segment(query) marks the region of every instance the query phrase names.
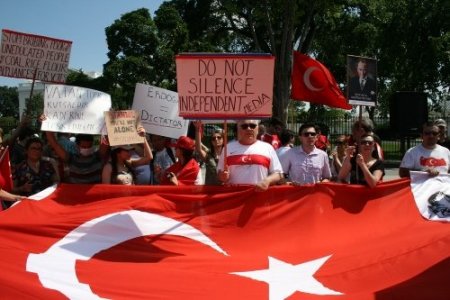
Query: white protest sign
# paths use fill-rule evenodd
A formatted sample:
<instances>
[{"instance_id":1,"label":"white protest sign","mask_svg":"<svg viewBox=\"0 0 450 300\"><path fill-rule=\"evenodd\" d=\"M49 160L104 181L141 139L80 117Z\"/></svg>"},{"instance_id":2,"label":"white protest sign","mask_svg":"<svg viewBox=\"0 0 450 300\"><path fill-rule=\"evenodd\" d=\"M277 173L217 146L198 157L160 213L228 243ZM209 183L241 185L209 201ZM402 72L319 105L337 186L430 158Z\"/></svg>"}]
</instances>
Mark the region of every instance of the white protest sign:
<instances>
[{"instance_id":1,"label":"white protest sign","mask_svg":"<svg viewBox=\"0 0 450 300\"><path fill-rule=\"evenodd\" d=\"M135 144L139 144L144 142L144 137L139 135L137 132L137 128L140 123L138 119L139 119L139 115L136 111L132 110L122 110L120 111L108 111L104 112L109 144L111 146L122 145Z\"/></svg>"},{"instance_id":2,"label":"white protest sign","mask_svg":"<svg viewBox=\"0 0 450 300\"><path fill-rule=\"evenodd\" d=\"M38 35L29 34L7 30L2 30L0 57L0 76L40 80L45 82L64 83L67 75L72 42Z\"/></svg>"},{"instance_id":3,"label":"white protest sign","mask_svg":"<svg viewBox=\"0 0 450 300\"><path fill-rule=\"evenodd\" d=\"M110 95L99 91L80 87L63 85L52 85L45 85L44 102L44 112L46 119L42 124L41 130L46 131L63 132L93 134L100 134L105 124L104 117L104 112L110 110L111 106L111 99Z\"/></svg>"},{"instance_id":4,"label":"white protest sign","mask_svg":"<svg viewBox=\"0 0 450 300\"><path fill-rule=\"evenodd\" d=\"M176 66L180 116L191 119L225 119L248 118L265 118L272 116L273 86L274 66L275 60L274 56L263 54L220 54L193 53L176 55Z\"/></svg>"},{"instance_id":5,"label":"white protest sign","mask_svg":"<svg viewBox=\"0 0 450 300\"><path fill-rule=\"evenodd\" d=\"M179 117L178 108L178 94L175 92L152 86L138 83L136 86L132 109L140 113L142 126L146 129L146 132L176 139L183 135L186 135L189 123L189 121Z\"/></svg>"}]
</instances>

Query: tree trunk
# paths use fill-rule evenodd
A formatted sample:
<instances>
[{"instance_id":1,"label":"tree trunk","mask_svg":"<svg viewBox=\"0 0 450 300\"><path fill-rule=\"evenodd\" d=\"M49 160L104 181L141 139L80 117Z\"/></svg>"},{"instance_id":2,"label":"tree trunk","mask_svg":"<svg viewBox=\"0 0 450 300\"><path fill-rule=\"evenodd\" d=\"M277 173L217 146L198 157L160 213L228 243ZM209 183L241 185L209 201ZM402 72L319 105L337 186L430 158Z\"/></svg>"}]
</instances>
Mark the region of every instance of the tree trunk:
<instances>
[{"instance_id":1,"label":"tree trunk","mask_svg":"<svg viewBox=\"0 0 450 300\"><path fill-rule=\"evenodd\" d=\"M294 29L295 3L293 0L288 0L285 5L284 16L285 23L283 24L281 41L275 46L277 55L275 65L273 108L273 116L279 118L283 123L287 124L288 113L288 109L290 98L291 72L292 70L292 57L294 38Z\"/></svg>"}]
</instances>

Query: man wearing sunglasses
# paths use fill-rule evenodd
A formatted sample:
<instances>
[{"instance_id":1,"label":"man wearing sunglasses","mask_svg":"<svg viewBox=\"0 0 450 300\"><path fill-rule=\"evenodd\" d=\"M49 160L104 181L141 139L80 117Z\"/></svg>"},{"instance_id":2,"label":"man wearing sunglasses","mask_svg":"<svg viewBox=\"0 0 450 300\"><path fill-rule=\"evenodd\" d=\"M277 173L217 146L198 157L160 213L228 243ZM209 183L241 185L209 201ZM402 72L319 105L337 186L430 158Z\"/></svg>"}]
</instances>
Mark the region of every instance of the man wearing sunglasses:
<instances>
[{"instance_id":1,"label":"man wearing sunglasses","mask_svg":"<svg viewBox=\"0 0 450 300\"><path fill-rule=\"evenodd\" d=\"M281 165L274 149L271 144L263 142L257 139L259 120L239 120L237 123L237 139L228 143L226 154L222 150L217 167L219 180L226 184L241 185L254 185L257 191L262 191L267 190L270 185L276 183L282 179L282 170Z\"/></svg>"},{"instance_id":2,"label":"man wearing sunglasses","mask_svg":"<svg viewBox=\"0 0 450 300\"><path fill-rule=\"evenodd\" d=\"M325 181L329 181L331 177L331 173L330 169L329 160L327 153L319 149L315 145L317 138L317 132L314 124L310 124L304 123L299 130L299 136L301 143L301 145L288 150L285 155L281 158L281 162L284 173L288 175L288 180L294 184L312 184Z\"/></svg>"},{"instance_id":3,"label":"man wearing sunglasses","mask_svg":"<svg viewBox=\"0 0 450 300\"><path fill-rule=\"evenodd\" d=\"M437 144L440 132L438 126L437 126L431 122L426 122L422 128L422 143L409 149L405 154L400 165L399 172L399 177L410 177L410 171L422 171L426 172L431 176L436 176L441 173L448 174L450 159L450 150Z\"/></svg>"}]
</instances>

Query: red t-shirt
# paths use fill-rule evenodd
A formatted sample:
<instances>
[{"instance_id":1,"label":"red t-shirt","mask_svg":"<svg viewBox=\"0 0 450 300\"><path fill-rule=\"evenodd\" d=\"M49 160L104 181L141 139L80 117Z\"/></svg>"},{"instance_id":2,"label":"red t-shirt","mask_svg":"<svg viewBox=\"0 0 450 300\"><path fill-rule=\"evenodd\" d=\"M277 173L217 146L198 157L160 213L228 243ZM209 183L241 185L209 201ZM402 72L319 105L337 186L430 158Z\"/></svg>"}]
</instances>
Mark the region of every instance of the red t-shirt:
<instances>
[{"instance_id":1,"label":"red t-shirt","mask_svg":"<svg viewBox=\"0 0 450 300\"><path fill-rule=\"evenodd\" d=\"M200 171L200 167L195 159L191 159L185 166L182 166L180 162L177 162L170 166L164 173L162 178L160 182L161 185L170 185L171 183L169 179L166 175L171 172L172 172L176 175L179 185L195 185L196 180Z\"/></svg>"}]
</instances>

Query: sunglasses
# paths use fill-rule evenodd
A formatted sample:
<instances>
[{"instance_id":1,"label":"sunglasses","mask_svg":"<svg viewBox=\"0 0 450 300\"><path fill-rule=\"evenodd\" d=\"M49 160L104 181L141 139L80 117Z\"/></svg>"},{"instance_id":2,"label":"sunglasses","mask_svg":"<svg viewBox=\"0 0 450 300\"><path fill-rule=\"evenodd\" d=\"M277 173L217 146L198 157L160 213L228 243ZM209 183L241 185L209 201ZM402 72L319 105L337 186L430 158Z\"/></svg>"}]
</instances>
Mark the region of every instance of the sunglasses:
<instances>
[{"instance_id":1,"label":"sunglasses","mask_svg":"<svg viewBox=\"0 0 450 300\"><path fill-rule=\"evenodd\" d=\"M29 147L30 150L42 151L44 149L41 147Z\"/></svg>"},{"instance_id":2,"label":"sunglasses","mask_svg":"<svg viewBox=\"0 0 450 300\"><path fill-rule=\"evenodd\" d=\"M247 124L249 123L243 123L245 124L241 124L240 127L241 129L246 130L249 128L251 129L255 129L257 126L257 124L251 123Z\"/></svg>"},{"instance_id":3,"label":"sunglasses","mask_svg":"<svg viewBox=\"0 0 450 300\"><path fill-rule=\"evenodd\" d=\"M210 138L213 140L220 140L223 138L220 136L214 136Z\"/></svg>"},{"instance_id":4,"label":"sunglasses","mask_svg":"<svg viewBox=\"0 0 450 300\"><path fill-rule=\"evenodd\" d=\"M305 132L301 134L303 135L301 136L306 137L314 137L318 134L315 132Z\"/></svg>"},{"instance_id":5,"label":"sunglasses","mask_svg":"<svg viewBox=\"0 0 450 300\"><path fill-rule=\"evenodd\" d=\"M363 145L369 145L370 146L374 144L374 142L373 141L369 141L365 140L367 141L361 141L360 144Z\"/></svg>"},{"instance_id":6,"label":"sunglasses","mask_svg":"<svg viewBox=\"0 0 450 300\"><path fill-rule=\"evenodd\" d=\"M424 131L423 134L426 135L431 135L436 136L440 133L439 132L433 131Z\"/></svg>"}]
</instances>

